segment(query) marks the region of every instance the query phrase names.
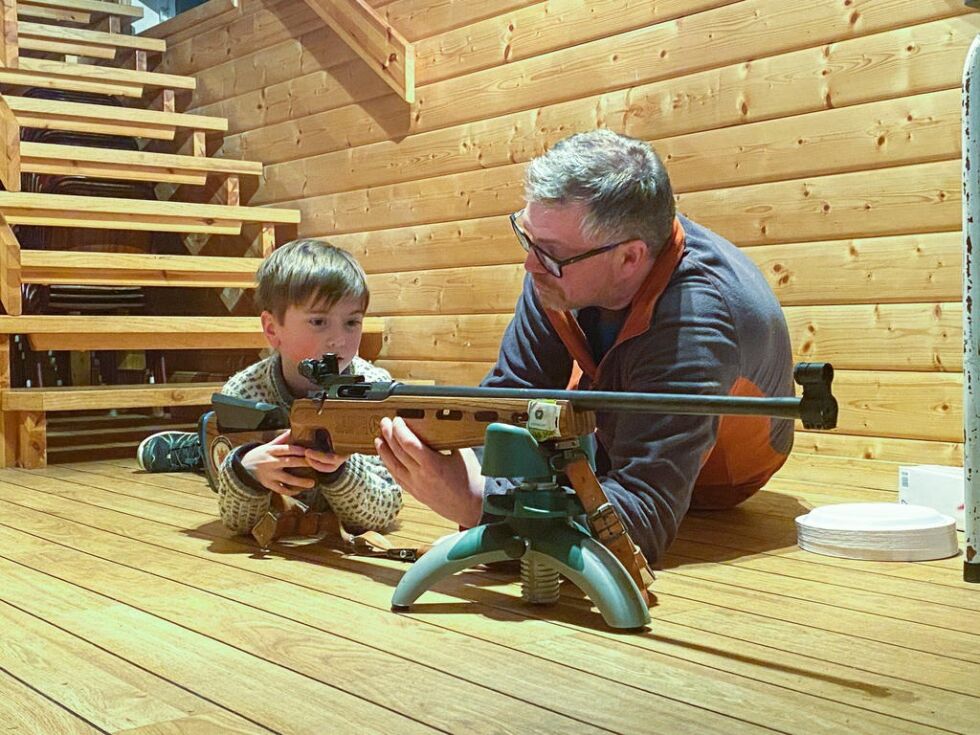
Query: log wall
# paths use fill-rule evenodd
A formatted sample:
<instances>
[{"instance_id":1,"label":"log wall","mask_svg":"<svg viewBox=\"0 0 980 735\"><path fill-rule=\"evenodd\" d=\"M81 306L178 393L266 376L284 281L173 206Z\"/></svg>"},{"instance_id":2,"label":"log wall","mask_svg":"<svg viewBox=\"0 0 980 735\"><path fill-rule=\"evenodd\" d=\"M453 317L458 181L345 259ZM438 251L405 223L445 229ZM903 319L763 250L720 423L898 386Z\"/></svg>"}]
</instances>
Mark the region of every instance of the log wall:
<instances>
[{"instance_id":1,"label":"log wall","mask_svg":"<svg viewBox=\"0 0 980 735\"><path fill-rule=\"evenodd\" d=\"M230 119L224 154L266 161L266 177L251 201L302 208L301 236L323 236L355 252L371 278L373 313L387 321L380 363L406 376L464 383L478 382L492 361L521 283L523 257L504 216L521 206L521 173L526 162L569 133L601 126L652 141L671 172L681 212L736 242L757 262L784 305L798 359L832 361L837 368L842 423L836 435L801 434L787 473L815 483L831 481L895 489L897 463L962 463L961 374L959 88L965 51L980 27L980 16L955 0L818 0L805 4L766 0L523 2L500 0L371 0L417 48L417 103L411 107L401 100L305 6L296 0L244 0L244 14L234 23L181 40L167 54L163 72L197 75L199 85L190 109Z\"/></svg>"}]
</instances>

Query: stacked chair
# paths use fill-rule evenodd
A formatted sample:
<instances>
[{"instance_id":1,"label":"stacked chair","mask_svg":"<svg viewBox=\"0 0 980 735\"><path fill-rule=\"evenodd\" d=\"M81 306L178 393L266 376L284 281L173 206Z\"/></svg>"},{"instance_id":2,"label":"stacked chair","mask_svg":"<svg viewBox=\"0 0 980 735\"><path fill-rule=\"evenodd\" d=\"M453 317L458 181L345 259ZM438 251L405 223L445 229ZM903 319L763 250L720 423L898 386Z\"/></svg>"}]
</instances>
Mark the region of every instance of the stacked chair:
<instances>
[{"instance_id":1,"label":"stacked chair","mask_svg":"<svg viewBox=\"0 0 980 735\"><path fill-rule=\"evenodd\" d=\"M124 412L138 410L159 422L162 409L204 406L220 382L174 382L164 358L176 359L190 351L249 350L243 360L252 359L264 345L257 318L230 312L242 290L251 287L260 260L291 235L300 219L296 210L242 206L243 183L262 175L262 163L210 157L227 125L224 119L180 113L195 86L195 79L151 71L166 51L165 41L133 35L129 26L143 11L130 5L96 0L1 0L5 30L0 47L0 134L6 154L0 164L0 352L3 466L40 467L47 462L49 421L53 439L59 418L91 436L114 434L92 428L121 425L119 447L135 441L135 419ZM66 458L88 453L88 444L65 454Z\"/></svg>"}]
</instances>

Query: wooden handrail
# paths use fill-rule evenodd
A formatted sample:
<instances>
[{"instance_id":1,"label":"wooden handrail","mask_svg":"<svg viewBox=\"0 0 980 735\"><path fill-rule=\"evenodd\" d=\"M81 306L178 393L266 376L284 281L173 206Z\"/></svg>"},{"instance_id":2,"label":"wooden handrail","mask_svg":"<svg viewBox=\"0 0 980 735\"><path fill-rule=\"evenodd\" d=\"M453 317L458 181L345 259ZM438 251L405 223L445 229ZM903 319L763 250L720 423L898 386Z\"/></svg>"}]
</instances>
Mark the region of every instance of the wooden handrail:
<instances>
[{"instance_id":1,"label":"wooden handrail","mask_svg":"<svg viewBox=\"0 0 980 735\"><path fill-rule=\"evenodd\" d=\"M415 103L415 46L407 40L369 5L363 0L304 0L308 5L393 89L407 102Z\"/></svg>"}]
</instances>

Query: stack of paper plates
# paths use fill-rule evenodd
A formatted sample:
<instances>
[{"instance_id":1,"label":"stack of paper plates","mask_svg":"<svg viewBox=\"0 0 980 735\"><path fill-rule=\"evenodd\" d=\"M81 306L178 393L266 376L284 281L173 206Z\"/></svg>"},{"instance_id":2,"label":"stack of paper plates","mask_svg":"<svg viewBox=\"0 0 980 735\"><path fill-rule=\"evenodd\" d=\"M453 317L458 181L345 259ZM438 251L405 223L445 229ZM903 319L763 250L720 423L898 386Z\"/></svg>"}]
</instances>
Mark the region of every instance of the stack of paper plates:
<instances>
[{"instance_id":1,"label":"stack of paper plates","mask_svg":"<svg viewBox=\"0 0 980 735\"><path fill-rule=\"evenodd\" d=\"M819 507L806 514L796 518L799 547L805 550L827 555L864 560L911 561L944 558L958 553L954 519L927 507L894 503L852 503Z\"/></svg>"}]
</instances>

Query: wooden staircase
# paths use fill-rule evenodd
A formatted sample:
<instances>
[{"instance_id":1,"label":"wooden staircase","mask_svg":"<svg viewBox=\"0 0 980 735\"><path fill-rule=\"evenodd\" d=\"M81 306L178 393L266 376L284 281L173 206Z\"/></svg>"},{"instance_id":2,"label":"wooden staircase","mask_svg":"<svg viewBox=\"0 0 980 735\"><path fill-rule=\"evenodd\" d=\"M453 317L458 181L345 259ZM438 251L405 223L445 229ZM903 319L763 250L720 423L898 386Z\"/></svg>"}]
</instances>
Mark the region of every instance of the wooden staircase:
<instances>
[{"instance_id":1,"label":"wooden staircase","mask_svg":"<svg viewBox=\"0 0 980 735\"><path fill-rule=\"evenodd\" d=\"M47 457L47 413L117 408L155 409L172 406L206 404L220 383L186 383L96 386L13 386L11 380L12 339L37 351L258 349L265 346L257 317L198 315L163 316L23 314L22 292L25 284L100 287L177 287L245 289L253 286L256 268L277 244L277 227L296 227L299 211L242 206L243 181L263 176L262 163L209 157L209 140L227 130L227 120L181 113L177 107L196 86L193 78L152 72L166 50L165 40L131 34L130 22L142 16L139 7L95 0L1 0L4 32L0 41L0 142L5 152L0 169L0 299L6 315L0 317L0 398L3 466L43 467ZM21 226L147 233L174 233L185 240L187 254L120 252L62 249L23 249L13 228ZM169 200L22 192L22 175L148 182ZM20 140L24 128L88 135L83 145ZM140 139L138 151L92 145L90 136L122 136ZM370 358L380 347L381 320L367 320L363 353ZM210 238L242 243L239 254L200 255ZM117 101L51 99L31 90L59 90L58 96L104 95Z\"/></svg>"}]
</instances>

